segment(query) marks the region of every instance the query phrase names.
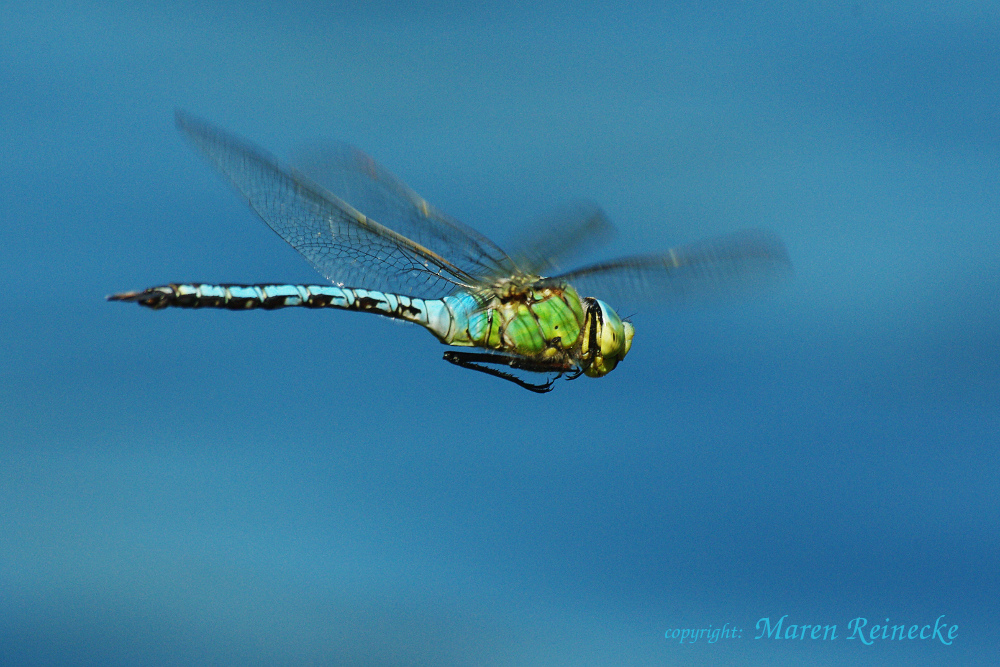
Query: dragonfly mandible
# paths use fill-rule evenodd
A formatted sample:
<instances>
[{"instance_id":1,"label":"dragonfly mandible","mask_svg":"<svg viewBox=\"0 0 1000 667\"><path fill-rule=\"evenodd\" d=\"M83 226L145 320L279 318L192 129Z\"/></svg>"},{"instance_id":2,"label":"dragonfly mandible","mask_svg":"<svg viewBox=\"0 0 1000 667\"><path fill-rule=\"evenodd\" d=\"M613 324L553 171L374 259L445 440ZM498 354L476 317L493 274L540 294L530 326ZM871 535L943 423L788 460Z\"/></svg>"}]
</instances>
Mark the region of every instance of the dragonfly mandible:
<instances>
[{"instance_id":1,"label":"dragonfly mandible","mask_svg":"<svg viewBox=\"0 0 1000 667\"><path fill-rule=\"evenodd\" d=\"M662 302L696 293L721 293L779 275L790 266L783 244L772 234L754 229L649 255L632 256L560 273L560 267L583 249L608 234L610 225L598 206L581 201L510 255L481 234L442 213L362 152L347 145L331 146L304 157L299 168L287 167L253 144L178 110L176 127L242 194L267 225L308 260L331 285L173 283L106 297L113 301L134 302L153 309L170 307L242 310L295 307L340 309L374 313L424 326L444 344L458 348L444 352L445 361L501 378L537 393L548 392L557 378L602 377L615 369L631 349L635 329L602 300L588 293ZM548 374L546 382L534 381L534 374Z\"/></svg>"}]
</instances>

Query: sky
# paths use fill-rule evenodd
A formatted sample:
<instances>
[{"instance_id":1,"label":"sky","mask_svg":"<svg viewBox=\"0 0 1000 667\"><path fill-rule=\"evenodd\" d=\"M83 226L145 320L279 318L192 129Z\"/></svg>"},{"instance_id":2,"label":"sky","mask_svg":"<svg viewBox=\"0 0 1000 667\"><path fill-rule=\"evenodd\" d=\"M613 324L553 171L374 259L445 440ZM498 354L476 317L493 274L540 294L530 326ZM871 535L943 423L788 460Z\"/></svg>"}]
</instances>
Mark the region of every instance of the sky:
<instances>
[{"instance_id":1,"label":"sky","mask_svg":"<svg viewBox=\"0 0 1000 667\"><path fill-rule=\"evenodd\" d=\"M381 665L988 664L998 651L1000 332L1000 159L1000 11L991 3L520 3L57 3L0 3L0 147L0 279L4 283L0 376L0 662L15 664L350 664ZM545 396L441 362L441 344L420 328L358 313L297 309L269 312L152 311L104 301L107 294L171 282L322 282L322 277L268 229L175 132L172 113L179 107L286 157L308 141L336 139L359 145L435 205L503 245L553 209L582 197L600 203L619 233L594 259L654 251L746 228L766 228L784 239L795 276L779 290L677 308L652 299L629 311L637 332L629 356L608 377L561 382ZM873 625L933 627L947 628L926 639L870 639ZM806 636L817 626L836 626L834 640ZM707 630L692 644L673 630Z\"/></svg>"}]
</instances>

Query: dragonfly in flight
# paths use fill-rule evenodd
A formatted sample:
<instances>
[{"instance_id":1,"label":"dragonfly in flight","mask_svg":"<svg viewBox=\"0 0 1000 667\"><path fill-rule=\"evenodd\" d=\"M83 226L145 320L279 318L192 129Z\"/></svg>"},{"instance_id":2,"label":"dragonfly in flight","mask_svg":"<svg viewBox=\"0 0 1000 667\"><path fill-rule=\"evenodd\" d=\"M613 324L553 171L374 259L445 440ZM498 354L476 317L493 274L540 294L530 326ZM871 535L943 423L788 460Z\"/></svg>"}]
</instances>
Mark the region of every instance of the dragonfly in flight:
<instances>
[{"instance_id":1,"label":"dragonfly in flight","mask_svg":"<svg viewBox=\"0 0 1000 667\"><path fill-rule=\"evenodd\" d=\"M445 361L501 378L537 393L548 392L557 378L601 377L613 371L631 349L635 329L603 300L589 294L663 304L693 294L724 293L781 275L791 266L784 246L775 235L754 229L653 254L626 257L563 272L564 263L607 236L612 228L598 206L583 201L573 205L509 255L483 235L440 212L366 154L348 145L330 145L303 158L297 167L286 166L253 144L179 110L175 115L178 129L239 191L266 224L311 263L330 285L173 283L109 296L110 301L134 302L153 309L170 307L242 310L294 307L341 309L373 313L421 325L451 349L444 353Z\"/></svg>"}]
</instances>

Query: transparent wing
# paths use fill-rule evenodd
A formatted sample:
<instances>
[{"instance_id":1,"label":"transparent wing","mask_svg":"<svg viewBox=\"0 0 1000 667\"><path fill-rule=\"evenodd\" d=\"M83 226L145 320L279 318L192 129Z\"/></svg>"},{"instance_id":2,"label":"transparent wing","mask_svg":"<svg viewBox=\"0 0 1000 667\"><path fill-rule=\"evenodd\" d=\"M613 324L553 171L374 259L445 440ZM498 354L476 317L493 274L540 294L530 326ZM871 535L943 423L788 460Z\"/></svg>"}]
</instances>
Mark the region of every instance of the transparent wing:
<instances>
[{"instance_id":1,"label":"transparent wing","mask_svg":"<svg viewBox=\"0 0 1000 667\"><path fill-rule=\"evenodd\" d=\"M350 145L339 143L317 143L297 151L293 159L293 175L310 180L362 212L404 236L446 258L468 274L478 276L510 275L516 269L507 254L485 236L441 212L365 153Z\"/></svg>"},{"instance_id":2,"label":"transparent wing","mask_svg":"<svg viewBox=\"0 0 1000 667\"><path fill-rule=\"evenodd\" d=\"M614 228L598 205L588 200L579 200L570 203L531 223L509 246L512 250L511 255L519 267L526 273L546 276L565 269L571 262L608 242L614 235Z\"/></svg>"},{"instance_id":3,"label":"transparent wing","mask_svg":"<svg viewBox=\"0 0 1000 667\"><path fill-rule=\"evenodd\" d=\"M325 277L338 284L402 293L423 298L437 298L461 288L479 286L479 276L507 257L499 249L469 230L428 215L391 220L390 224L405 223L406 231L431 243L427 246L367 216L342 198L301 174L284 168L271 156L250 144L207 123L178 111L176 115L177 128L242 192L251 206L270 227L300 253ZM384 175L388 184L380 193L389 198L394 188L406 188L371 162L374 176ZM373 186L369 194L376 203L380 192ZM487 249L499 254L499 260L486 253ZM386 205L384 213L399 209Z\"/></svg>"},{"instance_id":4,"label":"transparent wing","mask_svg":"<svg viewBox=\"0 0 1000 667\"><path fill-rule=\"evenodd\" d=\"M593 296L617 304L636 305L642 303L670 304L708 297L727 296L766 286L791 275L791 265L783 243L776 235L760 230L750 230L675 248L661 254L634 256L594 265L553 277L572 284L582 296Z\"/></svg>"}]
</instances>

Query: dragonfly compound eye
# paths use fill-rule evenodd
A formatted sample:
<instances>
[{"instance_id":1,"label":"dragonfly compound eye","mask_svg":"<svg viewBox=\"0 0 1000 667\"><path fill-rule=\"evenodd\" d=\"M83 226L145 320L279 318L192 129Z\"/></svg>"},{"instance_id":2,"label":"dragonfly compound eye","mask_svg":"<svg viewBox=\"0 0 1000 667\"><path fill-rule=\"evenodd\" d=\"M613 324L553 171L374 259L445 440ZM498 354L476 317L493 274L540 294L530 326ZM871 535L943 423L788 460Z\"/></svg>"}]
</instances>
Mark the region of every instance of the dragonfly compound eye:
<instances>
[{"instance_id":1,"label":"dragonfly compound eye","mask_svg":"<svg viewBox=\"0 0 1000 667\"><path fill-rule=\"evenodd\" d=\"M585 372L588 376L599 377L611 372L629 351L634 333L631 323L623 322L618 315L612 308L602 301L593 299L599 308L594 326L596 349L592 362Z\"/></svg>"}]
</instances>

